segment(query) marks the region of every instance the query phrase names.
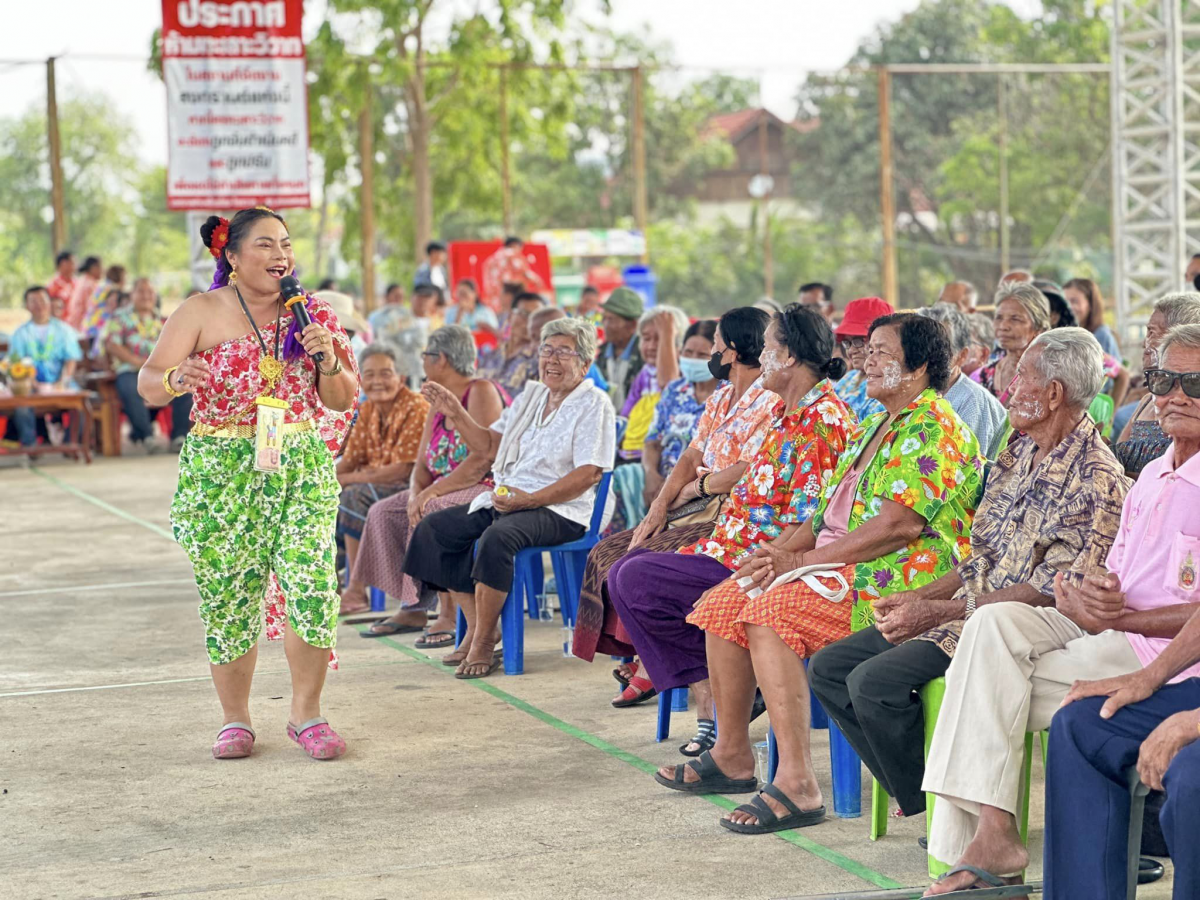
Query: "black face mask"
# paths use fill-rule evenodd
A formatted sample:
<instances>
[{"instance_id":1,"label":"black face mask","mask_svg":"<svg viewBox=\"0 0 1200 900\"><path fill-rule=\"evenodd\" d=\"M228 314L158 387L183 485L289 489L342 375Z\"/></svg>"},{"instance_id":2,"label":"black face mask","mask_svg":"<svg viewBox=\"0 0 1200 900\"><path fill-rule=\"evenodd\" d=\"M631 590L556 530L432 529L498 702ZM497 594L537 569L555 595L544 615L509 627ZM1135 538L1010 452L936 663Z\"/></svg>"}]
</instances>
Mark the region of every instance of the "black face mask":
<instances>
[{"instance_id":1,"label":"black face mask","mask_svg":"<svg viewBox=\"0 0 1200 900\"><path fill-rule=\"evenodd\" d=\"M708 368L713 377L719 380L727 380L731 371L732 363L722 364L720 359L724 352L718 351L714 351L708 363Z\"/></svg>"}]
</instances>

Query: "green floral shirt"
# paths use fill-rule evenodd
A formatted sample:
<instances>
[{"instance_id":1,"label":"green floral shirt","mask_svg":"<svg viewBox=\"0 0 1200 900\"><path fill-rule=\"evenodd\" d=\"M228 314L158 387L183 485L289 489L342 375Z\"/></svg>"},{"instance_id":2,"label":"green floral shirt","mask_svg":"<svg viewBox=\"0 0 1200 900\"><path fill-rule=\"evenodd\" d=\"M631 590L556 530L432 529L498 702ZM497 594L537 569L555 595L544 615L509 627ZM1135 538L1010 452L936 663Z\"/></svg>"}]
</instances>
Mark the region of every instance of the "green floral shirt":
<instances>
[{"instance_id":1,"label":"green floral shirt","mask_svg":"<svg viewBox=\"0 0 1200 900\"><path fill-rule=\"evenodd\" d=\"M891 423L874 457L866 465L858 485L847 529L852 531L879 514L885 499L900 503L917 512L927 523L920 536L907 546L879 558L857 564L854 585L855 604L851 626L856 632L873 623L872 600L898 591L916 589L944 575L970 554L970 534L974 511L982 491L983 461L976 438L947 402L931 389L925 390ZM827 484L822 501L812 519L814 534L821 530L827 508L837 486L872 439L876 430L888 420L886 411L866 417L841 457L835 475Z\"/></svg>"}]
</instances>

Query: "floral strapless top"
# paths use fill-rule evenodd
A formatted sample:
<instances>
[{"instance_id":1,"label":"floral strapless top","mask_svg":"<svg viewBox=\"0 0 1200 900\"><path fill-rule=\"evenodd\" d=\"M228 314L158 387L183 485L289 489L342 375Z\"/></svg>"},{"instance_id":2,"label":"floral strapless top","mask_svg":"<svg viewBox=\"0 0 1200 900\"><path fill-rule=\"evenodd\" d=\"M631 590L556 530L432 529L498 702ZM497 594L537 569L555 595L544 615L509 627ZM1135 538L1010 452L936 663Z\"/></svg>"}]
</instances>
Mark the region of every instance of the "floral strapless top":
<instances>
[{"instance_id":1,"label":"floral strapless top","mask_svg":"<svg viewBox=\"0 0 1200 900\"><path fill-rule=\"evenodd\" d=\"M436 481L451 473L468 457L470 452L465 441L458 430L447 425L443 414L435 413L431 423L430 439L427 447L426 466ZM468 404L470 394L475 385L488 379L476 379L470 383L460 401L465 409ZM511 399L507 391L496 382L492 382L499 392L504 407L510 406ZM480 482L489 485L493 484L490 471Z\"/></svg>"},{"instance_id":2,"label":"floral strapless top","mask_svg":"<svg viewBox=\"0 0 1200 900\"><path fill-rule=\"evenodd\" d=\"M195 355L207 362L211 371L210 381L193 392L192 421L215 427L255 424L256 415L255 398L265 393L266 381L258 367L262 352L257 337L251 331L243 336L223 342ZM284 422L316 421L320 435L334 455L338 452L354 416L354 408L341 412L328 409L321 401L316 388L316 366L311 358L303 356L294 360L284 360L284 373L270 395L289 403ZM309 296L307 305L312 320L330 330L336 344L344 350L356 378L358 372L348 337L327 303ZM258 327L269 350L274 349L276 321ZM278 324L285 332L280 339L280 354L290 319L286 314Z\"/></svg>"}]
</instances>

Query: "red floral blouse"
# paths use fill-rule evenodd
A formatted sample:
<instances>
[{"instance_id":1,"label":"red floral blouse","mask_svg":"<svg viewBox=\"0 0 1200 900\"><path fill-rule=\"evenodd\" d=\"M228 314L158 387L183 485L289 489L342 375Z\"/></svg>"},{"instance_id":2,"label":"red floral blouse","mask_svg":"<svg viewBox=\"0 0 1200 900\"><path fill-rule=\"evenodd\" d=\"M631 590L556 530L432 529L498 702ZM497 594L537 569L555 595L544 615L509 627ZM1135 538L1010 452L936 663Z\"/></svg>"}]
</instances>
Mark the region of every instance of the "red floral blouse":
<instances>
[{"instance_id":1,"label":"red floral blouse","mask_svg":"<svg viewBox=\"0 0 1200 900\"><path fill-rule=\"evenodd\" d=\"M196 355L208 363L211 371L210 381L193 393L192 421L216 427L254 424L256 413L254 400L265 392L267 382L257 367L263 352L253 331L242 336L221 343ZM339 413L324 406L317 392L315 362L306 355L294 360L284 360L286 370L270 396L290 402L290 407L285 413L285 422L298 422L315 418L322 438L333 454L338 453L354 415L354 408ZM308 307L312 321L330 330L336 344L344 350L352 370L357 377L358 371L348 338L329 305L323 301L309 296ZM274 349L276 321L258 326L269 351ZM281 349L290 320L285 314L278 326L286 330L280 341Z\"/></svg>"}]
</instances>

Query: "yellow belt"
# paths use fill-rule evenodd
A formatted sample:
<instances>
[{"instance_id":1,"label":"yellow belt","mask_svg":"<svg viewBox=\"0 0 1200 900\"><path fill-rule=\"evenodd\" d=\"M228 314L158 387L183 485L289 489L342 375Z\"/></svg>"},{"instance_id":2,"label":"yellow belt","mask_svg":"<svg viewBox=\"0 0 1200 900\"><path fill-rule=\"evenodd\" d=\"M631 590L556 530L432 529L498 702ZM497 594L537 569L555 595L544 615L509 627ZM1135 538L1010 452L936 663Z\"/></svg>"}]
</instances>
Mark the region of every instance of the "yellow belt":
<instances>
[{"instance_id":1,"label":"yellow belt","mask_svg":"<svg viewBox=\"0 0 1200 900\"><path fill-rule=\"evenodd\" d=\"M256 425L213 426L203 423L194 423L189 434L199 437L236 438L253 439L256 433ZM296 422L284 423L282 427L282 435L294 434L314 429L316 425L314 420L310 419Z\"/></svg>"}]
</instances>

